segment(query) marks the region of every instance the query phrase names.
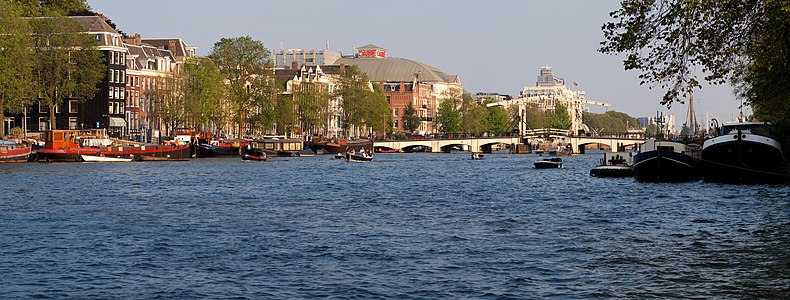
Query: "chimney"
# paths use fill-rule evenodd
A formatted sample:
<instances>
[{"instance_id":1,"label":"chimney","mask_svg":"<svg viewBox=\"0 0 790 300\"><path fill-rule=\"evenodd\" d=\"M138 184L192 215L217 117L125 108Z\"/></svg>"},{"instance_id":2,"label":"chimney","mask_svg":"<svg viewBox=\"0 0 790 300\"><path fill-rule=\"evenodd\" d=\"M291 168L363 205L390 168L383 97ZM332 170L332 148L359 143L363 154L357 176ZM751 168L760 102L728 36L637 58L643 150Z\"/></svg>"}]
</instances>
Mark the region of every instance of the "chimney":
<instances>
[{"instance_id":1,"label":"chimney","mask_svg":"<svg viewBox=\"0 0 790 300\"><path fill-rule=\"evenodd\" d=\"M141 35L138 33L137 32L134 36L128 37L125 38L125 43L128 44L136 46L140 46L141 44Z\"/></svg>"},{"instance_id":2,"label":"chimney","mask_svg":"<svg viewBox=\"0 0 790 300\"><path fill-rule=\"evenodd\" d=\"M343 74L345 74L345 70L346 68L345 64L340 64L340 72L341 76Z\"/></svg>"},{"instance_id":3,"label":"chimney","mask_svg":"<svg viewBox=\"0 0 790 300\"><path fill-rule=\"evenodd\" d=\"M292 70L296 70L298 69L298 65L297 61L293 60L295 61L292 61L291 68Z\"/></svg>"},{"instance_id":4,"label":"chimney","mask_svg":"<svg viewBox=\"0 0 790 300\"><path fill-rule=\"evenodd\" d=\"M174 40L170 40L169 43L169 47L165 50L168 50L175 55L176 55L176 41Z\"/></svg>"}]
</instances>

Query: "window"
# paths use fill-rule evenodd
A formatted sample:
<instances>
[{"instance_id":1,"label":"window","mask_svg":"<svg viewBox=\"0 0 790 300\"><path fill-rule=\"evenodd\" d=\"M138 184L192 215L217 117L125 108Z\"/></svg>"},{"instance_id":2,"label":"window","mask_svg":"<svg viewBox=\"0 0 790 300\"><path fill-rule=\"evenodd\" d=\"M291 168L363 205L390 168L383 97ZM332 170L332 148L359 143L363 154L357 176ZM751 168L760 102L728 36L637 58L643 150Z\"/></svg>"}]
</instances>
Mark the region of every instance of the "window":
<instances>
[{"instance_id":1,"label":"window","mask_svg":"<svg viewBox=\"0 0 790 300\"><path fill-rule=\"evenodd\" d=\"M395 120L394 123L393 127L396 128L398 128L398 120Z\"/></svg>"},{"instance_id":2,"label":"window","mask_svg":"<svg viewBox=\"0 0 790 300\"><path fill-rule=\"evenodd\" d=\"M109 92L109 99L113 99L113 91L114 91L113 87L110 87L108 88Z\"/></svg>"},{"instance_id":3,"label":"window","mask_svg":"<svg viewBox=\"0 0 790 300\"><path fill-rule=\"evenodd\" d=\"M69 129L72 130L76 130L77 128L77 117L70 117L69 120Z\"/></svg>"},{"instance_id":4,"label":"window","mask_svg":"<svg viewBox=\"0 0 790 300\"><path fill-rule=\"evenodd\" d=\"M78 113L78 105L76 100L69 100L69 113Z\"/></svg>"},{"instance_id":5,"label":"window","mask_svg":"<svg viewBox=\"0 0 790 300\"><path fill-rule=\"evenodd\" d=\"M44 117L39 117L39 131L44 131L48 129L48 123L46 118Z\"/></svg>"},{"instance_id":6,"label":"window","mask_svg":"<svg viewBox=\"0 0 790 300\"><path fill-rule=\"evenodd\" d=\"M391 101L391 95L387 95L386 97L387 103L390 103Z\"/></svg>"},{"instance_id":7,"label":"window","mask_svg":"<svg viewBox=\"0 0 790 300\"><path fill-rule=\"evenodd\" d=\"M121 70L120 72L119 70L120 78L120 83L125 83L125 71Z\"/></svg>"},{"instance_id":8,"label":"window","mask_svg":"<svg viewBox=\"0 0 790 300\"><path fill-rule=\"evenodd\" d=\"M120 91L118 87L115 87L113 88L114 92L114 96L113 98L115 99L119 99L120 97L119 93Z\"/></svg>"},{"instance_id":9,"label":"window","mask_svg":"<svg viewBox=\"0 0 790 300\"><path fill-rule=\"evenodd\" d=\"M121 87L120 90L120 99L125 99L125 88Z\"/></svg>"},{"instance_id":10,"label":"window","mask_svg":"<svg viewBox=\"0 0 790 300\"><path fill-rule=\"evenodd\" d=\"M113 82L114 78L114 70L108 70L108 80L111 84Z\"/></svg>"},{"instance_id":11,"label":"window","mask_svg":"<svg viewBox=\"0 0 790 300\"><path fill-rule=\"evenodd\" d=\"M47 105L43 102L45 101L39 101L39 113L46 113L47 111Z\"/></svg>"},{"instance_id":12,"label":"window","mask_svg":"<svg viewBox=\"0 0 790 300\"><path fill-rule=\"evenodd\" d=\"M121 102L117 104L119 105L119 112L117 113L121 114L125 114L125 103Z\"/></svg>"},{"instance_id":13,"label":"window","mask_svg":"<svg viewBox=\"0 0 790 300\"><path fill-rule=\"evenodd\" d=\"M109 102L109 107L108 114L112 114L113 112L114 102Z\"/></svg>"},{"instance_id":14,"label":"window","mask_svg":"<svg viewBox=\"0 0 790 300\"><path fill-rule=\"evenodd\" d=\"M396 116L397 117L399 112L398 111L399 109L398 108L394 108L394 116Z\"/></svg>"}]
</instances>

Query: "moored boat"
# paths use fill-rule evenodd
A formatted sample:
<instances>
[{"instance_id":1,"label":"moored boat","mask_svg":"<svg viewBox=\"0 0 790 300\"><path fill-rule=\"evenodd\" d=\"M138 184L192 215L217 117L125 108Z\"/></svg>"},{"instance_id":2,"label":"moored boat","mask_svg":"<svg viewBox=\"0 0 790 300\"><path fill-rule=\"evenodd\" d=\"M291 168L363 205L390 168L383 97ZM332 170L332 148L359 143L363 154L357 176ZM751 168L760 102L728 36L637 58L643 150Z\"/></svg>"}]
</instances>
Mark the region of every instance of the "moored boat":
<instances>
[{"instance_id":1,"label":"moored boat","mask_svg":"<svg viewBox=\"0 0 790 300\"><path fill-rule=\"evenodd\" d=\"M563 163L562 159L558 157L553 157L555 158L550 158L540 159L534 162L534 164L535 168L540 169L558 168L562 168L563 167Z\"/></svg>"},{"instance_id":2,"label":"moored boat","mask_svg":"<svg viewBox=\"0 0 790 300\"><path fill-rule=\"evenodd\" d=\"M199 143L196 148L197 148L197 157L208 157L227 156L240 155L240 148L246 147L249 143L249 141L243 140L225 141L227 140L213 140L206 143Z\"/></svg>"},{"instance_id":3,"label":"moored boat","mask_svg":"<svg viewBox=\"0 0 790 300\"><path fill-rule=\"evenodd\" d=\"M634 176L638 181L647 182L681 182L698 180L702 178L701 166L699 161L691 149L684 144L679 142L659 140L651 139L642 144L639 153L634 156L633 161Z\"/></svg>"},{"instance_id":4,"label":"moored boat","mask_svg":"<svg viewBox=\"0 0 790 300\"><path fill-rule=\"evenodd\" d=\"M590 175L596 177L634 177L633 164L633 156L631 152L606 152L601 160L600 165L590 170Z\"/></svg>"},{"instance_id":5,"label":"moored boat","mask_svg":"<svg viewBox=\"0 0 790 300\"><path fill-rule=\"evenodd\" d=\"M732 183L785 183L790 182L790 173L788 173L788 164L784 157L781 145L768 134L768 123L760 122L738 122L724 124L721 131L721 135L704 141L702 152L702 160L704 164L704 180L709 182Z\"/></svg>"},{"instance_id":6,"label":"moored boat","mask_svg":"<svg viewBox=\"0 0 790 300\"><path fill-rule=\"evenodd\" d=\"M265 153L261 153L257 155L245 153L241 155L241 159L244 161L265 161L268 159Z\"/></svg>"},{"instance_id":7,"label":"moored boat","mask_svg":"<svg viewBox=\"0 0 790 300\"><path fill-rule=\"evenodd\" d=\"M104 130L51 130L45 132L45 144L44 148L37 151L38 161L53 162L73 162L80 161L80 155L115 157L167 157L173 159L188 159L190 155L189 145L181 145L173 144L169 145L155 144L124 144L118 145L108 138Z\"/></svg>"},{"instance_id":8,"label":"moored boat","mask_svg":"<svg viewBox=\"0 0 790 300\"><path fill-rule=\"evenodd\" d=\"M315 154L332 154L343 153L349 151L359 151L362 149L366 149L370 150L373 149L373 141L368 139L358 139L354 140L340 139L335 139L331 140L327 139L319 139L317 138L310 141L309 146Z\"/></svg>"},{"instance_id":9,"label":"moored boat","mask_svg":"<svg viewBox=\"0 0 790 300\"><path fill-rule=\"evenodd\" d=\"M301 156L300 153L304 150L303 148L304 144L302 140L296 139L289 139L277 137L268 137L270 138L257 139L250 141L247 147L242 149L242 153L264 153L269 157L292 157Z\"/></svg>"},{"instance_id":10,"label":"moored boat","mask_svg":"<svg viewBox=\"0 0 790 300\"><path fill-rule=\"evenodd\" d=\"M480 153L473 152L471 156L471 159L474 160L480 160L484 158L484 154Z\"/></svg>"},{"instance_id":11,"label":"moored boat","mask_svg":"<svg viewBox=\"0 0 790 300\"><path fill-rule=\"evenodd\" d=\"M0 163L18 163L27 162L31 153L32 148L31 144L23 143L18 143L0 140Z\"/></svg>"}]
</instances>

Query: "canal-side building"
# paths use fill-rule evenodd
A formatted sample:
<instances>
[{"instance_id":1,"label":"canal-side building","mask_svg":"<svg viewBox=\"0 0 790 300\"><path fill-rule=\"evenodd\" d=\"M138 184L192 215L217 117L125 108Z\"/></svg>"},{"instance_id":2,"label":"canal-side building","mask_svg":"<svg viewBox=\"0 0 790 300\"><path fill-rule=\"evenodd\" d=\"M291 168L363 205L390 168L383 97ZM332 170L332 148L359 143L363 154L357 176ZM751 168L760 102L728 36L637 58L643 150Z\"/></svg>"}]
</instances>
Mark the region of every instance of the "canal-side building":
<instances>
[{"instance_id":1,"label":"canal-side building","mask_svg":"<svg viewBox=\"0 0 790 300\"><path fill-rule=\"evenodd\" d=\"M391 108L393 123L392 122L393 132L404 132L402 116L410 103L417 111L422 120L416 134L427 134L439 132L435 121L437 117L439 104L452 93L463 93L463 87L459 75L450 75L430 65L420 62L403 58L387 57L387 50L374 45L367 45L359 48L357 54L353 57L346 57L336 60L337 65L354 65L367 74L371 82L380 85L386 96Z\"/></svg>"},{"instance_id":2,"label":"canal-side building","mask_svg":"<svg viewBox=\"0 0 790 300\"><path fill-rule=\"evenodd\" d=\"M124 119L126 106L125 101L125 89L126 67L125 62L126 50L123 44L122 35L108 25L103 16L72 16L71 18L79 22L84 29L85 33L95 38L98 43L98 49L103 55L106 75L98 85L99 89L93 98L81 103L75 99L64 100L60 106L55 109L56 124L54 128L50 128L48 107L38 100L22 114L10 115L4 112L6 119L5 125L11 128L16 127L22 127L29 132L42 131L50 129L73 129L106 128L111 136L120 137L127 125Z\"/></svg>"}]
</instances>

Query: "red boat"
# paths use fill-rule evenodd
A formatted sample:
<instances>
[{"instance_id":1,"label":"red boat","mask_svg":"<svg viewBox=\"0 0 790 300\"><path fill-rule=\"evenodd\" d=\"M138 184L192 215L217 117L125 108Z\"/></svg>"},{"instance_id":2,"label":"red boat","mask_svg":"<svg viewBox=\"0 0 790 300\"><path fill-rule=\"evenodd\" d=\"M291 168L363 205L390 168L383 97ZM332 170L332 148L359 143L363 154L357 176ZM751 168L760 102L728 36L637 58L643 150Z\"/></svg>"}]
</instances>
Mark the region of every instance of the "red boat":
<instances>
[{"instance_id":1,"label":"red boat","mask_svg":"<svg viewBox=\"0 0 790 300\"><path fill-rule=\"evenodd\" d=\"M45 147L37 151L39 161L52 162L75 162L80 160L80 155L86 155L125 158L132 158L151 157L177 159L188 159L190 155L189 145L172 144L168 145L155 144L133 145L117 145L106 136L106 132L102 130L53 130L45 132Z\"/></svg>"},{"instance_id":2,"label":"red boat","mask_svg":"<svg viewBox=\"0 0 790 300\"><path fill-rule=\"evenodd\" d=\"M7 143L3 141L0 141L0 163L18 163L27 162L29 157L31 153L31 145L27 144Z\"/></svg>"},{"instance_id":3,"label":"red boat","mask_svg":"<svg viewBox=\"0 0 790 300\"><path fill-rule=\"evenodd\" d=\"M241 155L242 160L249 161L266 161L267 159L267 157L265 153L264 153L261 155L254 155L245 153Z\"/></svg>"}]
</instances>

